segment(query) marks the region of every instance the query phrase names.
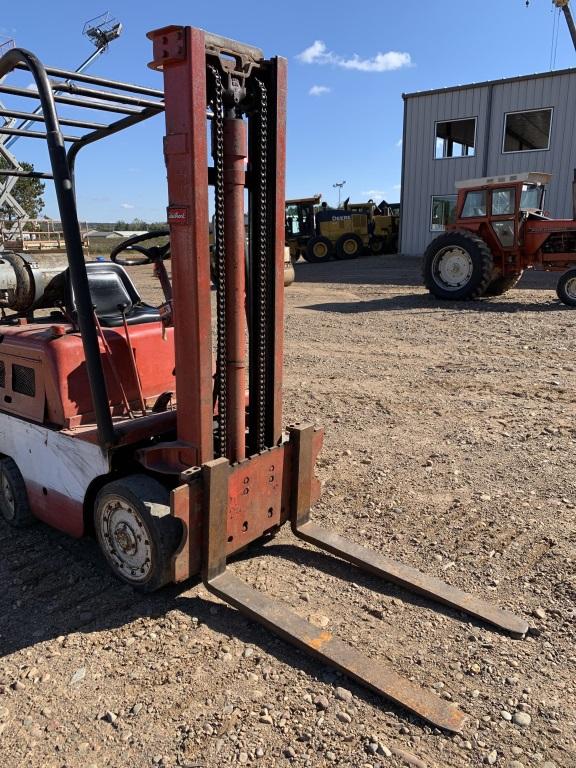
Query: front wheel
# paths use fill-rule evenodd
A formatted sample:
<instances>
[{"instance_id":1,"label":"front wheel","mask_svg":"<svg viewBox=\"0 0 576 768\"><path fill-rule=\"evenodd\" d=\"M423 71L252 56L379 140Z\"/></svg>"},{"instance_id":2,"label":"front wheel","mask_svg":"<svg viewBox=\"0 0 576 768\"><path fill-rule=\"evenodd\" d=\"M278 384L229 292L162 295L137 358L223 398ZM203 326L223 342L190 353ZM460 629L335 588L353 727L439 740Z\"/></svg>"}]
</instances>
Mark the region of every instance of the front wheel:
<instances>
[{"instance_id":1,"label":"front wheel","mask_svg":"<svg viewBox=\"0 0 576 768\"><path fill-rule=\"evenodd\" d=\"M95 529L99 545L109 565L116 576L139 591L150 592L157 590L171 581L171 560L182 538L181 523L170 515L169 491L156 480L145 475L131 475L107 484L99 492L96 498L94 515Z\"/></svg>"},{"instance_id":2,"label":"front wheel","mask_svg":"<svg viewBox=\"0 0 576 768\"><path fill-rule=\"evenodd\" d=\"M26 488L23 477L15 462L9 457L2 457L0 461L0 515L12 526L16 528L24 528L33 524L36 520L31 511Z\"/></svg>"},{"instance_id":3,"label":"front wheel","mask_svg":"<svg viewBox=\"0 0 576 768\"><path fill-rule=\"evenodd\" d=\"M424 255L423 274L424 284L433 295L440 299L459 300L475 299L483 296L492 279L493 269L493 259L492 254L486 243L476 234L463 230L456 230L442 235L431 242Z\"/></svg>"},{"instance_id":4,"label":"front wheel","mask_svg":"<svg viewBox=\"0 0 576 768\"><path fill-rule=\"evenodd\" d=\"M354 259L361 253L363 246L361 238L357 235L353 233L348 233L341 236L337 241L335 254L337 259L341 260Z\"/></svg>"},{"instance_id":5,"label":"front wheel","mask_svg":"<svg viewBox=\"0 0 576 768\"><path fill-rule=\"evenodd\" d=\"M384 253L386 245L386 241L383 237L379 236L372 236L369 241L368 245L370 252L374 255L380 255Z\"/></svg>"},{"instance_id":6,"label":"front wheel","mask_svg":"<svg viewBox=\"0 0 576 768\"><path fill-rule=\"evenodd\" d=\"M566 305L572 307L576 307L576 268L572 268L563 273L557 284L557 294L559 299Z\"/></svg>"},{"instance_id":7,"label":"front wheel","mask_svg":"<svg viewBox=\"0 0 576 768\"><path fill-rule=\"evenodd\" d=\"M332 242L327 238L322 236L318 236L310 239L307 244L303 254L305 260L311 263L318 263L330 260L332 253Z\"/></svg>"}]
</instances>

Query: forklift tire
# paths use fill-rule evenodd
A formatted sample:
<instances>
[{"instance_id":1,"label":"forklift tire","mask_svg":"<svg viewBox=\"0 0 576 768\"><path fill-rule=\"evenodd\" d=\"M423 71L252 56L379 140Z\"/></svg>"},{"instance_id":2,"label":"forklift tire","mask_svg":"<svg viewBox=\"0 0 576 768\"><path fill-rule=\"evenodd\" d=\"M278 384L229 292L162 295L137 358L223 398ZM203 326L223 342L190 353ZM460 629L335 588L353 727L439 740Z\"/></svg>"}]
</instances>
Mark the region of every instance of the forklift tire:
<instances>
[{"instance_id":1,"label":"forklift tire","mask_svg":"<svg viewBox=\"0 0 576 768\"><path fill-rule=\"evenodd\" d=\"M304 259L310 263L318 263L330 260L332 253L332 243L328 238L321 236L310 238L303 253Z\"/></svg>"},{"instance_id":2,"label":"forklift tire","mask_svg":"<svg viewBox=\"0 0 576 768\"><path fill-rule=\"evenodd\" d=\"M503 295L505 293L516 285L522 276L523 270L519 273L515 273L508 275L499 275L490 282L483 295L486 297L491 297Z\"/></svg>"},{"instance_id":3,"label":"forklift tire","mask_svg":"<svg viewBox=\"0 0 576 768\"><path fill-rule=\"evenodd\" d=\"M451 300L470 300L482 297L491 281L493 272L493 256L487 244L476 234L463 230L454 230L441 235L430 243L424 255L423 270L423 281L426 288L437 298Z\"/></svg>"},{"instance_id":4,"label":"forklift tire","mask_svg":"<svg viewBox=\"0 0 576 768\"><path fill-rule=\"evenodd\" d=\"M386 245L386 241L383 237L377 236L372 236L369 241L368 245L370 252L374 255L380 255L384 253Z\"/></svg>"},{"instance_id":5,"label":"forklift tire","mask_svg":"<svg viewBox=\"0 0 576 768\"><path fill-rule=\"evenodd\" d=\"M19 528L29 527L37 521L31 510L23 477L15 462L10 457L3 457L0 461L0 514L12 527Z\"/></svg>"},{"instance_id":6,"label":"forklift tire","mask_svg":"<svg viewBox=\"0 0 576 768\"><path fill-rule=\"evenodd\" d=\"M140 592L152 592L171 582L171 560L182 540L182 524L170 515L170 495L168 490L156 480L144 474L135 474L111 482L102 487L96 498L94 509L94 521L97 540L104 556L115 575Z\"/></svg>"},{"instance_id":7,"label":"forklift tire","mask_svg":"<svg viewBox=\"0 0 576 768\"><path fill-rule=\"evenodd\" d=\"M561 302L570 307L576 307L576 268L572 268L562 274L557 284L557 295Z\"/></svg>"},{"instance_id":8,"label":"forklift tire","mask_svg":"<svg viewBox=\"0 0 576 768\"><path fill-rule=\"evenodd\" d=\"M363 244L361 238L357 235L353 233L348 233L343 235L337 240L336 245L335 255L338 260L346 260L356 258L363 251Z\"/></svg>"}]
</instances>

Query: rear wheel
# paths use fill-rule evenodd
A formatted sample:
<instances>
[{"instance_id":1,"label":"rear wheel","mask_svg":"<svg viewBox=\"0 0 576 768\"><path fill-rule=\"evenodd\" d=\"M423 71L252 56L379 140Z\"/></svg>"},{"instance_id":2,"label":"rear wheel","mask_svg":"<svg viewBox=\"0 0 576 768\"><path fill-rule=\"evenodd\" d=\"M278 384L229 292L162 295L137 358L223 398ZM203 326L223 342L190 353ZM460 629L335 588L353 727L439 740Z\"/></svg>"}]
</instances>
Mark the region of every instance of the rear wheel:
<instances>
[{"instance_id":1,"label":"rear wheel","mask_svg":"<svg viewBox=\"0 0 576 768\"><path fill-rule=\"evenodd\" d=\"M557 294L559 299L565 304L572 307L576 307L576 267L565 272L560 278L557 284Z\"/></svg>"},{"instance_id":2,"label":"rear wheel","mask_svg":"<svg viewBox=\"0 0 576 768\"><path fill-rule=\"evenodd\" d=\"M151 592L171 582L171 560L181 540L182 531L180 522L170 515L169 491L157 481L145 475L131 475L105 485L97 495L94 516L97 539L107 562L116 576L140 591Z\"/></svg>"},{"instance_id":3,"label":"rear wheel","mask_svg":"<svg viewBox=\"0 0 576 768\"><path fill-rule=\"evenodd\" d=\"M461 300L474 299L483 296L491 280L493 272L493 257L486 243L478 235L462 230L450 232L440 236L430 243L424 255L423 274L424 284L432 294L438 298L453 300Z\"/></svg>"},{"instance_id":4,"label":"rear wheel","mask_svg":"<svg viewBox=\"0 0 576 768\"><path fill-rule=\"evenodd\" d=\"M316 263L328 261L330 259L332 252L332 242L327 238L320 235L309 240L303 255L306 260L311 263Z\"/></svg>"},{"instance_id":5,"label":"rear wheel","mask_svg":"<svg viewBox=\"0 0 576 768\"><path fill-rule=\"evenodd\" d=\"M353 233L346 233L340 237L336 243L335 255L337 259L344 260L356 258L362 252L363 244L361 238L357 235Z\"/></svg>"},{"instance_id":6,"label":"rear wheel","mask_svg":"<svg viewBox=\"0 0 576 768\"><path fill-rule=\"evenodd\" d=\"M36 520L31 510L23 477L15 462L10 457L5 457L0 460L0 514L10 525L16 528L23 528L32 525Z\"/></svg>"},{"instance_id":7,"label":"rear wheel","mask_svg":"<svg viewBox=\"0 0 576 768\"><path fill-rule=\"evenodd\" d=\"M483 295L486 296L497 296L502 295L515 286L522 276L523 271L507 275L499 275L491 280Z\"/></svg>"}]
</instances>

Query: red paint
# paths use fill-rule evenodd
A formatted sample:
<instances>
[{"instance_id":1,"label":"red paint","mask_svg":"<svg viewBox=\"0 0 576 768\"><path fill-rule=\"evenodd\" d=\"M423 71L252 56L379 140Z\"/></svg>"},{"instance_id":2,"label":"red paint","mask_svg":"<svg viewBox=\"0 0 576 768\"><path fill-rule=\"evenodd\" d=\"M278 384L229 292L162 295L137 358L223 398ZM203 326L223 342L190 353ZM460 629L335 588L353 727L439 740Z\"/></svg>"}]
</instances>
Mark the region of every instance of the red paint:
<instances>
[{"instance_id":1,"label":"red paint","mask_svg":"<svg viewBox=\"0 0 576 768\"><path fill-rule=\"evenodd\" d=\"M25 326L5 326L2 330L4 339L0 347L0 358L9 361L12 356L26 356L37 369L37 392L45 390L46 402L37 407L36 398L21 397L29 407L29 412L19 414L33 421L46 422L57 427L72 427L93 422L92 403L81 338L79 332L71 332L55 337L50 325L34 325ZM161 322L130 326L130 340L141 383L143 397L152 403L162 392L175 390L173 328L164 329ZM135 409L140 401L139 387L132 365L132 358L124 330L120 327L112 329L103 328L103 334L112 353L114 364L128 399ZM99 341L110 403L114 413L120 415L125 411L121 389L106 357L103 344ZM71 331L71 326L65 326L66 330Z\"/></svg>"},{"instance_id":2,"label":"red paint","mask_svg":"<svg viewBox=\"0 0 576 768\"><path fill-rule=\"evenodd\" d=\"M225 119L224 124L224 146L223 150L225 231L226 270L227 376L227 408L228 416L227 429L228 457L231 462L242 461L245 456L245 427L246 423L245 406L246 378L246 333L245 310L246 295L245 276L245 241L244 204L245 162L247 155L247 136L246 123L240 119Z\"/></svg>"},{"instance_id":3,"label":"red paint","mask_svg":"<svg viewBox=\"0 0 576 768\"><path fill-rule=\"evenodd\" d=\"M31 509L34 516L52 527L77 538L84 536L83 504L70 498L54 489L48 488L44 494L44 487L37 484L32 480L25 478L26 488Z\"/></svg>"},{"instance_id":4,"label":"red paint","mask_svg":"<svg viewBox=\"0 0 576 768\"><path fill-rule=\"evenodd\" d=\"M178 373L176 387L178 406L178 439L182 445L180 460L190 467L213 459L213 432L210 268L209 261L209 227L206 110L206 65L205 36L202 30L185 27L170 26L150 32L148 36L153 42L153 61L149 66L163 71L164 81L166 133L164 147L167 172L169 210L188 209L187 221L169 221L170 233L176 368Z\"/></svg>"}]
</instances>

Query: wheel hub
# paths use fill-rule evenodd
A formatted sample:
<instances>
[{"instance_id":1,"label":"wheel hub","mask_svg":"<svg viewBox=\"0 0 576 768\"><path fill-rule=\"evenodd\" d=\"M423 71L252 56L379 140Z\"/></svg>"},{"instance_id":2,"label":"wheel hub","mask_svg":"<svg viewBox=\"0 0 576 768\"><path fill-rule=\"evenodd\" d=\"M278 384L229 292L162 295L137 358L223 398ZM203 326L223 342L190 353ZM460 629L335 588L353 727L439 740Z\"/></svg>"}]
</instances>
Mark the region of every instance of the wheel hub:
<instances>
[{"instance_id":1,"label":"wheel hub","mask_svg":"<svg viewBox=\"0 0 576 768\"><path fill-rule=\"evenodd\" d=\"M576 277L573 277L566 281L565 286L565 291L568 296L572 299L576 301Z\"/></svg>"},{"instance_id":2,"label":"wheel hub","mask_svg":"<svg viewBox=\"0 0 576 768\"><path fill-rule=\"evenodd\" d=\"M447 290L457 290L469 281L473 270L473 263L469 253L463 248L456 246L449 246L439 251L434 258L433 269L433 274L437 283Z\"/></svg>"},{"instance_id":3,"label":"wheel hub","mask_svg":"<svg viewBox=\"0 0 576 768\"><path fill-rule=\"evenodd\" d=\"M115 569L134 582L143 582L148 576L152 566L152 548L149 535L145 525L137 511L124 499L109 499L104 506L100 520L102 539L108 557Z\"/></svg>"}]
</instances>

